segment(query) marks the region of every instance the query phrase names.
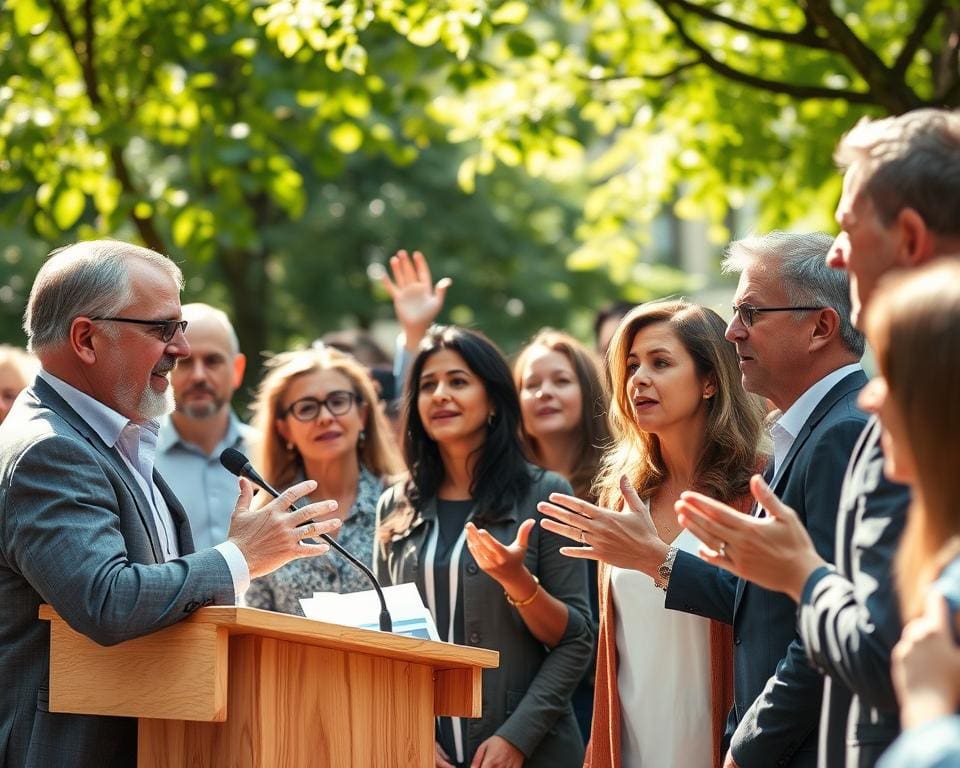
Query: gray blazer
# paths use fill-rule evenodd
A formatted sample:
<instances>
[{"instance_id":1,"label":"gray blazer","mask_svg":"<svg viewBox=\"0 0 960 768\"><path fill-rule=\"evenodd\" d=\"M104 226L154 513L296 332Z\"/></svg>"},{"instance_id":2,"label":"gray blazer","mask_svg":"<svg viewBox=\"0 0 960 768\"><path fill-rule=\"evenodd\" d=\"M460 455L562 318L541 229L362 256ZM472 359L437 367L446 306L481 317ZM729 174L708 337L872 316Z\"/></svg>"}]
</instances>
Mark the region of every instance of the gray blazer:
<instances>
[{"instance_id":1,"label":"gray blazer","mask_svg":"<svg viewBox=\"0 0 960 768\"><path fill-rule=\"evenodd\" d=\"M566 632L558 645L550 651L531 635L516 610L507 603L500 585L480 569L466 547L463 551L460 576L463 587L464 636L468 644L500 651L500 668L483 671L483 716L468 721L467 764L481 743L494 734L506 739L526 754L525 766L560 768L583 765L584 747L571 704L572 694L592 660L593 632L590 616L585 563L560 555L559 548L569 542L537 525L531 534L524 564L545 590L568 606L569 618ZM407 530L374 548L374 568L383 585L416 582L423 596L425 589L420 563L428 533L436 521L436 500L428 501ZM531 467L534 481L529 494L507 514L484 526L500 543L513 543L520 523L529 518L542 519L535 506L554 492L571 493L570 485L558 475ZM404 496L401 484L384 493L378 508L378 525L395 509Z\"/></svg>"},{"instance_id":2,"label":"gray blazer","mask_svg":"<svg viewBox=\"0 0 960 768\"><path fill-rule=\"evenodd\" d=\"M202 605L234 603L232 576L223 557L212 548L195 554L185 511L157 474L153 475L175 522L182 557L164 564L150 506L121 456L101 441L94 431L40 378L16 403L0 430L0 630L0 767L19 768L134 766L136 759L136 720L49 713L48 709L49 623L37 619L40 603L49 603L74 629L107 646L163 628L189 615Z\"/></svg>"}]
</instances>

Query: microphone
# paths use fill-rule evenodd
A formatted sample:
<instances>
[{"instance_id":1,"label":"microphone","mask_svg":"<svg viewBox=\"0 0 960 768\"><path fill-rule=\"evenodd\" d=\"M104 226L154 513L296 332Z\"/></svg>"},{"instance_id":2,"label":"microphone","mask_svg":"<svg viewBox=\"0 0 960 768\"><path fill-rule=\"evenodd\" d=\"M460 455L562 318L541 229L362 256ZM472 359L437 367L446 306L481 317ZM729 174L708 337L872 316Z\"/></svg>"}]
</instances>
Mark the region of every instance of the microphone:
<instances>
[{"instance_id":1,"label":"microphone","mask_svg":"<svg viewBox=\"0 0 960 768\"><path fill-rule=\"evenodd\" d=\"M245 477L275 498L279 497L280 493L273 487L257 472L244 454L233 448L227 448L220 455L221 464L234 475L240 477ZM379 621L380 630L386 632L392 632L392 620L381 587L373 571L326 533L319 536L356 567L364 573L372 584L378 596L381 606ZM301 504L299 500L294 504L294 508L300 508Z\"/></svg>"}]
</instances>

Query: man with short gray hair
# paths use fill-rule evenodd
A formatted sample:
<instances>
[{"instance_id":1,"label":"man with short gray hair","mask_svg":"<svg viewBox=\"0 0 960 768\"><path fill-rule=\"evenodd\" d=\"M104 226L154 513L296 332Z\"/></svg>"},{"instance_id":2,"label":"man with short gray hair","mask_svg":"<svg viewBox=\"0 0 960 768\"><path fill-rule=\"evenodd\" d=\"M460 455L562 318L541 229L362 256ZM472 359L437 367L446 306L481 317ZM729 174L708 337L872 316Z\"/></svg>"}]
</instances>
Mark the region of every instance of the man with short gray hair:
<instances>
[{"instance_id":1,"label":"man with short gray hair","mask_svg":"<svg viewBox=\"0 0 960 768\"><path fill-rule=\"evenodd\" d=\"M215 547L196 552L184 510L153 466L158 418L173 406L168 377L176 362L189 354L180 307L181 270L158 253L117 241L91 241L56 250L40 270L30 294L23 327L42 367L35 382L17 401L0 429L0 681L0 766L88 768L133 768L137 752L137 724L130 719L49 712L49 624L37 618L40 603L48 603L77 631L106 646L159 630L210 604L233 604L254 577L268 573L293 559L326 553L328 546L306 544L303 540L337 529L338 523L311 523L310 517L328 517L336 502L319 502L290 513L292 503L315 489L315 482L300 483L258 510L251 510L252 484L242 479L228 538Z\"/></svg>"},{"instance_id":2,"label":"man with short gray hair","mask_svg":"<svg viewBox=\"0 0 960 768\"><path fill-rule=\"evenodd\" d=\"M236 478L221 465L219 455L229 447L246 454L253 431L236 416L230 405L234 393L242 382L246 359L240 351L237 336L227 315L223 311L206 304L195 303L182 306L182 317L189 323L184 333L190 345L190 355L179 360L170 377L175 403L175 411L161 421L156 466L177 497L185 503L195 544L200 549L225 541L236 496Z\"/></svg>"},{"instance_id":3,"label":"man with short gray hair","mask_svg":"<svg viewBox=\"0 0 960 768\"><path fill-rule=\"evenodd\" d=\"M867 379L859 364L865 339L849 322L850 297L846 277L824 263L834 239L826 234L769 233L731 243L723 269L740 275L726 336L737 348L744 388L771 401L781 412L770 425L774 455L765 473L772 485L797 508L821 555L832 558L836 510L845 466L867 417L856 406L856 399ZM734 637L734 706L726 727L730 743L724 766L763 768L773 765L812 768L816 763L817 731L822 695L822 677L808 665L796 629L796 603L782 594L759 588L682 551L675 554L664 606L733 624Z\"/></svg>"}]
</instances>

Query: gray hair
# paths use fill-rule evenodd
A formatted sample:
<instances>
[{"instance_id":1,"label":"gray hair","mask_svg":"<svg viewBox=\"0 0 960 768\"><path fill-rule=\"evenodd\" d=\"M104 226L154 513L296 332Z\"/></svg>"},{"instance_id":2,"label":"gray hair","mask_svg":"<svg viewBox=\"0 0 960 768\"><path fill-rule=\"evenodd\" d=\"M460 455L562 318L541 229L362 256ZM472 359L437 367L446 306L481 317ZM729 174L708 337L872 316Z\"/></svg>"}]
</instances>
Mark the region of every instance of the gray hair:
<instances>
[{"instance_id":1,"label":"gray hair","mask_svg":"<svg viewBox=\"0 0 960 768\"><path fill-rule=\"evenodd\" d=\"M67 339L72 321L77 317L112 316L121 311L133 299L128 276L128 263L134 259L142 260L166 272L182 290L183 278L179 267L167 257L149 249L115 240L97 240L77 243L52 251L33 283L24 316L23 328L28 338L28 349L33 353L61 343Z\"/></svg>"},{"instance_id":2,"label":"gray hair","mask_svg":"<svg viewBox=\"0 0 960 768\"><path fill-rule=\"evenodd\" d=\"M864 353L865 337L851 323L851 300L849 290L849 278L846 272L827 266L826 259L835 238L823 233L790 233L775 231L763 236L752 236L730 243L722 267L723 273L740 273L755 263L773 271L781 281L791 304L833 308L840 316L840 339L845 348L859 357Z\"/></svg>"},{"instance_id":3,"label":"gray hair","mask_svg":"<svg viewBox=\"0 0 960 768\"><path fill-rule=\"evenodd\" d=\"M220 325L227 335L231 354L236 355L240 352L239 340L235 330L226 312L210 305L200 302L182 305L182 318L190 322L198 322L202 319L210 318Z\"/></svg>"},{"instance_id":4,"label":"gray hair","mask_svg":"<svg viewBox=\"0 0 960 768\"><path fill-rule=\"evenodd\" d=\"M865 172L863 188L873 203L882 222L888 226L905 207L915 210L932 232L944 235L960 235L960 112L937 109L920 109L897 116L877 120L861 119L840 141L834 155L835 161L845 170L855 166Z\"/></svg>"}]
</instances>

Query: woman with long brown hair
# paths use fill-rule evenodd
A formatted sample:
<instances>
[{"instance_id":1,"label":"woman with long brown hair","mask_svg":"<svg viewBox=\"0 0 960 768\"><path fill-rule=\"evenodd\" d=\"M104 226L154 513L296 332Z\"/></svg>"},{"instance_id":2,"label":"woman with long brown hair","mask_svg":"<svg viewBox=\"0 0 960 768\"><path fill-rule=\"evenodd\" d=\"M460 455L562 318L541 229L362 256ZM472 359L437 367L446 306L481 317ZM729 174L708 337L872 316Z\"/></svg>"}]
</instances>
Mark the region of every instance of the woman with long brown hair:
<instances>
[{"instance_id":1,"label":"woman with long brown hair","mask_svg":"<svg viewBox=\"0 0 960 768\"><path fill-rule=\"evenodd\" d=\"M622 509L626 494L634 505L645 504L662 543L664 559L671 548L696 553L701 543L678 526L672 505L684 489L696 487L725 499L744 511L749 510L748 482L760 463L758 454L763 414L762 401L742 390L735 348L724 339L726 324L714 311L682 300L647 303L629 312L614 335L607 359L613 397L610 413L615 443L604 459L596 485L598 505L579 504L578 512L589 516L591 508ZM600 625L593 732L585 764L595 768L612 766L671 765L706 768L719 760L725 719L732 699L732 640L729 627L698 616L665 610L663 587L644 573L600 563ZM551 522L544 526L561 533L565 526ZM557 509L554 505L540 505L545 514Z\"/></svg>"}]
</instances>

